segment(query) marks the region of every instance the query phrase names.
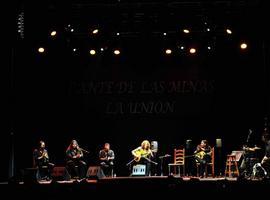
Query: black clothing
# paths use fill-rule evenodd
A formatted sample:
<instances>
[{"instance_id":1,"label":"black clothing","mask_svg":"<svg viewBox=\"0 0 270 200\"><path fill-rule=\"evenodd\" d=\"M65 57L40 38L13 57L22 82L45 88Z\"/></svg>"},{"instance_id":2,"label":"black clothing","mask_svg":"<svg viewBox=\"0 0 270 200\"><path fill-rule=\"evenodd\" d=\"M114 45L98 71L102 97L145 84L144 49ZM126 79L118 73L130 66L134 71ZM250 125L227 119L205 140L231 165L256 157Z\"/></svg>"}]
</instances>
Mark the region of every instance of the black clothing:
<instances>
[{"instance_id":1,"label":"black clothing","mask_svg":"<svg viewBox=\"0 0 270 200\"><path fill-rule=\"evenodd\" d=\"M51 179L51 175L54 165L54 164L49 162L49 158L48 151L45 149L39 148L41 149L35 149L33 153L33 161L34 161L33 165L38 169L36 174L37 180L47 180Z\"/></svg>"},{"instance_id":2,"label":"black clothing","mask_svg":"<svg viewBox=\"0 0 270 200\"><path fill-rule=\"evenodd\" d=\"M66 151L67 161L66 166L68 171L72 178L79 178L81 179L85 177L86 175L86 164L83 160L83 153L80 149L76 148L74 149L69 149ZM76 155L76 159L75 157Z\"/></svg>"},{"instance_id":3,"label":"black clothing","mask_svg":"<svg viewBox=\"0 0 270 200\"><path fill-rule=\"evenodd\" d=\"M99 152L100 165L103 171L106 176L113 176L113 171L114 161L115 157L114 152L113 150L108 150L104 149Z\"/></svg>"}]
</instances>

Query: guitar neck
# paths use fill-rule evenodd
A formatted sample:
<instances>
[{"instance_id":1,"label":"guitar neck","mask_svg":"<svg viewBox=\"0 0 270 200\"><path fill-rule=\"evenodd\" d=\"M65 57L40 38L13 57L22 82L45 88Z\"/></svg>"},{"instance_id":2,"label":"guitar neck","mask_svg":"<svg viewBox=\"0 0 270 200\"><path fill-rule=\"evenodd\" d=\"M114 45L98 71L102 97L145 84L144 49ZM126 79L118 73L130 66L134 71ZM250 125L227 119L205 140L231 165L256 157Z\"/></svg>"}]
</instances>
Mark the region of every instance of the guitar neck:
<instances>
[{"instance_id":1,"label":"guitar neck","mask_svg":"<svg viewBox=\"0 0 270 200\"><path fill-rule=\"evenodd\" d=\"M142 157L145 159L149 162L154 164L156 165L159 164L155 162L146 157Z\"/></svg>"}]
</instances>

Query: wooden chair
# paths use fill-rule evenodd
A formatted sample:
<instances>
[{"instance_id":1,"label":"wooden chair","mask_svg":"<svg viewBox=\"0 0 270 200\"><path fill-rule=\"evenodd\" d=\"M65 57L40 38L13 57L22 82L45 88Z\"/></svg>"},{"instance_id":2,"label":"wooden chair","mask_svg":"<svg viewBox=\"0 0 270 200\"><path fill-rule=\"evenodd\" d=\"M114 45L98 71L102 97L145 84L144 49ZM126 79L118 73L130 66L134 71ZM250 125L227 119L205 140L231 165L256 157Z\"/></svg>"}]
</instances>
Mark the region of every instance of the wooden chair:
<instances>
[{"instance_id":1,"label":"wooden chair","mask_svg":"<svg viewBox=\"0 0 270 200\"><path fill-rule=\"evenodd\" d=\"M176 167L178 167L178 172L180 177L181 175L181 165L183 168L183 175L185 175L185 149L184 148L180 149L174 149L174 162L169 164L168 163L169 175L172 173L170 171L171 167L174 167L174 174L176 174Z\"/></svg>"},{"instance_id":2,"label":"wooden chair","mask_svg":"<svg viewBox=\"0 0 270 200\"><path fill-rule=\"evenodd\" d=\"M226 165L225 170L225 177L232 177L234 176L238 177L239 175L239 171L237 162L236 155L234 155L230 154L232 155L227 155Z\"/></svg>"},{"instance_id":3,"label":"wooden chair","mask_svg":"<svg viewBox=\"0 0 270 200\"><path fill-rule=\"evenodd\" d=\"M33 156L33 169L36 169L36 178L38 181L42 179L47 175L49 174L49 170L48 166L41 166L39 167L36 162L35 158Z\"/></svg>"},{"instance_id":4,"label":"wooden chair","mask_svg":"<svg viewBox=\"0 0 270 200\"><path fill-rule=\"evenodd\" d=\"M211 172L213 179L215 176L215 149L213 146L211 149L211 162L206 164L208 165L205 166L206 178L208 175L208 166L212 167L211 168ZM197 168L197 175L199 178L199 169L200 163L197 162L196 164Z\"/></svg>"}]
</instances>

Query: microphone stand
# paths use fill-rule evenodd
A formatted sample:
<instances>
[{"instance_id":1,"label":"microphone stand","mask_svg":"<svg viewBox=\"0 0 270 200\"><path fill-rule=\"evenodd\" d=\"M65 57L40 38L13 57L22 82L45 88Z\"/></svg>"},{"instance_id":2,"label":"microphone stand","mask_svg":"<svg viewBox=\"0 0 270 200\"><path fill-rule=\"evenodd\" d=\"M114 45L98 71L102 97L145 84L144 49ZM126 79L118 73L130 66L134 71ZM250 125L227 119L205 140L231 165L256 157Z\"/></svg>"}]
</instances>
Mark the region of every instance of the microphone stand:
<instances>
[{"instance_id":1,"label":"microphone stand","mask_svg":"<svg viewBox=\"0 0 270 200\"><path fill-rule=\"evenodd\" d=\"M161 160L160 164L161 176L163 176L163 159L171 156L167 154L163 156L159 156L160 161Z\"/></svg>"},{"instance_id":2,"label":"microphone stand","mask_svg":"<svg viewBox=\"0 0 270 200\"><path fill-rule=\"evenodd\" d=\"M250 138L250 137L252 133L252 131L250 131L247 137L246 144L248 145Z\"/></svg>"}]
</instances>

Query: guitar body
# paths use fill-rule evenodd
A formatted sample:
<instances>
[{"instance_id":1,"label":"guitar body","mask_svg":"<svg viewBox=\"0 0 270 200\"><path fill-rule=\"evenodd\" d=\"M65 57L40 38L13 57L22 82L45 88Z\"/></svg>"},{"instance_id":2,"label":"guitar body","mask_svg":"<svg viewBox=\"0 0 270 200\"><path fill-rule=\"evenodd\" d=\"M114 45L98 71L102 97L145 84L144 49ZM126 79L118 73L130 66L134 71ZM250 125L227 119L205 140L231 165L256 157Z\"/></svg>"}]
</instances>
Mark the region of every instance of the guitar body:
<instances>
[{"instance_id":1,"label":"guitar body","mask_svg":"<svg viewBox=\"0 0 270 200\"><path fill-rule=\"evenodd\" d=\"M143 156L143 158L148 158L146 157L150 154L149 153L143 150L139 150L135 152L134 160L137 162L139 162Z\"/></svg>"},{"instance_id":2,"label":"guitar body","mask_svg":"<svg viewBox=\"0 0 270 200\"><path fill-rule=\"evenodd\" d=\"M148 161L149 162L154 164L157 165L158 163L151 161L148 157L151 153L151 152L143 150L139 150L135 152L134 161L136 162L140 162L142 158Z\"/></svg>"},{"instance_id":3,"label":"guitar body","mask_svg":"<svg viewBox=\"0 0 270 200\"><path fill-rule=\"evenodd\" d=\"M203 159L206 154L204 151L201 151L197 153L196 152L195 157L196 157L200 159Z\"/></svg>"},{"instance_id":4,"label":"guitar body","mask_svg":"<svg viewBox=\"0 0 270 200\"><path fill-rule=\"evenodd\" d=\"M136 156L138 157L134 157L134 161L139 162L141 160L141 156Z\"/></svg>"}]
</instances>

